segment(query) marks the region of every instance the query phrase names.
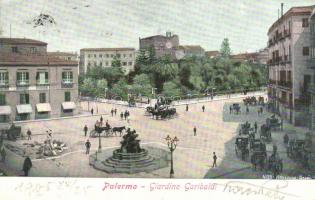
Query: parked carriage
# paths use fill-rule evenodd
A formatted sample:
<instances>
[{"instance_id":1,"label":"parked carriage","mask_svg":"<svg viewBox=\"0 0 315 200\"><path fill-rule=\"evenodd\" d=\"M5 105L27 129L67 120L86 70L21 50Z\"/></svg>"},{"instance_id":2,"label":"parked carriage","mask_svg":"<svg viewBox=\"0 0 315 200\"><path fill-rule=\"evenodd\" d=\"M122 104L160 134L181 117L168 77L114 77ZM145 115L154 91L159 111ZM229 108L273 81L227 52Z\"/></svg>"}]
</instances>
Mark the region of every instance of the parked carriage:
<instances>
[{"instance_id":1,"label":"parked carriage","mask_svg":"<svg viewBox=\"0 0 315 200\"><path fill-rule=\"evenodd\" d=\"M251 162L256 171L257 166L259 166L262 171L265 167L267 159L266 145L260 140L255 140L251 146L250 151L251 149Z\"/></svg>"},{"instance_id":2,"label":"parked carriage","mask_svg":"<svg viewBox=\"0 0 315 200\"><path fill-rule=\"evenodd\" d=\"M169 119L176 116L177 115L176 108L170 108L167 106L158 106L155 108L149 106L149 107L146 108L146 113L148 113L154 117L152 118L159 119Z\"/></svg>"},{"instance_id":3,"label":"parked carriage","mask_svg":"<svg viewBox=\"0 0 315 200\"><path fill-rule=\"evenodd\" d=\"M282 121L280 123L279 119L278 119L274 116L270 117L272 118L267 118L266 120L266 124L269 128L270 126L270 129L275 130L281 130L283 126Z\"/></svg>"},{"instance_id":4,"label":"parked carriage","mask_svg":"<svg viewBox=\"0 0 315 200\"><path fill-rule=\"evenodd\" d=\"M253 106L257 105L257 100L255 96L251 96L253 97L247 97L244 99L243 100L243 101L246 106L249 105Z\"/></svg>"},{"instance_id":5,"label":"parked carriage","mask_svg":"<svg viewBox=\"0 0 315 200\"><path fill-rule=\"evenodd\" d=\"M241 108L239 103L233 103L231 109L232 107L232 111L236 114L240 114L241 112Z\"/></svg>"},{"instance_id":6,"label":"parked carriage","mask_svg":"<svg viewBox=\"0 0 315 200\"><path fill-rule=\"evenodd\" d=\"M15 126L13 123L10 127L10 128L2 130L2 134L5 138L5 135L8 140L14 141L23 136L21 133L21 127L19 126Z\"/></svg>"},{"instance_id":7,"label":"parked carriage","mask_svg":"<svg viewBox=\"0 0 315 200\"><path fill-rule=\"evenodd\" d=\"M255 128L251 127L250 123L247 122L243 124L242 123L239 131L239 135L247 135L254 134L254 129Z\"/></svg>"},{"instance_id":8,"label":"parked carriage","mask_svg":"<svg viewBox=\"0 0 315 200\"><path fill-rule=\"evenodd\" d=\"M261 127L260 132L260 138L265 141L267 142L271 142L272 139L271 134L271 128L269 127L265 124L264 123Z\"/></svg>"},{"instance_id":9,"label":"parked carriage","mask_svg":"<svg viewBox=\"0 0 315 200\"><path fill-rule=\"evenodd\" d=\"M235 143L235 152L237 157L241 157L242 160L247 160L249 157L249 147L248 149L249 142L249 138L245 136L246 137L242 136L244 137L237 137Z\"/></svg>"},{"instance_id":10,"label":"parked carriage","mask_svg":"<svg viewBox=\"0 0 315 200\"><path fill-rule=\"evenodd\" d=\"M117 132L118 134L119 132L121 137L123 133L123 130L125 130L125 126L119 127L115 127L111 128L110 126L105 126L103 127L98 127L95 129L90 131L90 137L100 137L98 136L104 137L117 136Z\"/></svg>"}]
</instances>

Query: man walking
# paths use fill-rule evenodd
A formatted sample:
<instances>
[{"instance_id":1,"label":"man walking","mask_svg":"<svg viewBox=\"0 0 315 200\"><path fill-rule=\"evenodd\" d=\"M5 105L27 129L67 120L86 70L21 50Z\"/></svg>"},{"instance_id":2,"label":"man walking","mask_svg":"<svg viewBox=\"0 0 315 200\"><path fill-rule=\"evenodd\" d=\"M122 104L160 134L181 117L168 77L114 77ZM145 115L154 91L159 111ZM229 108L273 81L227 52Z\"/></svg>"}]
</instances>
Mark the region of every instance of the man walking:
<instances>
[{"instance_id":1,"label":"man walking","mask_svg":"<svg viewBox=\"0 0 315 200\"><path fill-rule=\"evenodd\" d=\"M3 148L2 147L1 154L1 160L4 164L5 163L6 153L5 149Z\"/></svg>"},{"instance_id":2,"label":"man walking","mask_svg":"<svg viewBox=\"0 0 315 200\"><path fill-rule=\"evenodd\" d=\"M257 127L257 122L255 122L254 125L255 133L257 133L257 131L258 125Z\"/></svg>"},{"instance_id":3,"label":"man walking","mask_svg":"<svg viewBox=\"0 0 315 200\"><path fill-rule=\"evenodd\" d=\"M93 107L91 110L91 114L93 115L94 111Z\"/></svg>"},{"instance_id":4,"label":"man walking","mask_svg":"<svg viewBox=\"0 0 315 200\"><path fill-rule=\"evenodd\" d=\"M28 174L32 166L32 164L31 159L27 156L24 161L23 167L24 175L24 176L28 176Z\"/></svg>"},{"instance_id":5,"label":"man walking","mask_svg":"<svg viewBox=\"0 0 315 200\"><path fill-rule=\"evenodd\" d=\"M212 168L217 167L216 163L217 157L214 151L213 153L213 163Z\"/></svg>"},{"instance_id":6,"label":"man walking","mask_svg":"<svg viewBox=\"0 0 315 200\"><path fill-rule=\"evenodd\" d=\"M121 120L123 120L124 115L122 111L120 115Z\"/></svg>"},{"instance_id":7,"label":"man walking","mask_svg":"<svg viewBox=\"0 0 315 200\"><path fill-rule=\"evenodd\" d=\"M85 144L86 148L86 154L89 154L90 150L91 144L88 138Z\"/></svg>"},{"instance_id":8,"label":"man walking","mask_svg":"<svg viewBox=\"0 0 315 200\"><path fill-rule=\"evenodd\" d=\"M114 111L115 117L117 113L117 109L115 107Z\"/></svg>"},{"instance_id":9,"label":"man walking","mask_svg":"<svg viewBox=\"0 0 315 200\"><path fill-rule=\"evenodd\" d=\"M194 134L195 137L196 135L196 131L197 133L196 125L193 130Z\"/></svg>"},{"instance_id":10,"label":"man walking","mask_svg":"<svg viewBox=\"0 0 315 200\"><path fill-rule=\"evenodd\" d=\"M101 115L100 120L100 124L102 127L103 123L103 117Z\"/></svg>"},{"instance_id":11,"label":"man walking","mask_svg":"<svg viewBox=\"0 0 315 200\"><path fill-rule=\"evenodd\" d=\"M186 111L190 110L189 109L188 104L186 104Z\"/></svg>"},{"instance_id":12,"label":"man walking","mask_svg":"<svg viewBox=\"0 0 315 200\"><path fill-rule=\"evenodd\" d=\"M87 136L88 128L86 124L84 127L84 131L85 137Z\"/></svg>"},{"instance_id":13,"label":"man walking","mask_svg":"<svg viewBox=\"0 0 315 200\"><path fill-rule=\"evenodd\" d=\"M250 113L249 112L249 108L247 104L246 109L246 114Z\"/></svg>"},{"instance_id":14,"label":"man walking","mask_svg":"<svg viewBox=\"0 0 315 200\"><path fill-rule=\"evenodd\" d=\"M205 106L203 104L202 109L203 113L205 110Z\"/></svg>"},{"instance_id":15,"label":"man walking","mask_svg":"<svg viewBox=\"0 0 315 200\"><path fill-rule=\"evenodd\" d=\"M111 115L113 118L114 111L115 110L111 109Z\"/></svg>"},{"instance_id":16,"label":"man walking","mask_svg":"<svg viewBox=\"0 0 315 200\"><path fill-rule=\"evenodd\" d=\"M29 128L27 131L28 140L31 140L31 136L32 134Z\"/></svg>"}]
</instances>

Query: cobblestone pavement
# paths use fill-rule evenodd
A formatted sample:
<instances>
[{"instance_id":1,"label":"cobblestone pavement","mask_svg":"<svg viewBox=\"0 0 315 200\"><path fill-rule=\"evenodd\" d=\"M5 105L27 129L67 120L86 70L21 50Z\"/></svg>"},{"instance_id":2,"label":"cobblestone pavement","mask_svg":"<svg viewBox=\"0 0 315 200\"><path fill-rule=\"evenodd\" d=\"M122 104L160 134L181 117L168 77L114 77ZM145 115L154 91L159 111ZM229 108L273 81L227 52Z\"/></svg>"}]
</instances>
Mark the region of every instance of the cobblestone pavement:
<instances>
[{"instance_id":1,"label":"cobblestone pavement","mask_svg":"<svg viewBox=\"0 0 315 200\"><path fill-rule=\"evenodd\" d=\"M54 138L65 142L70 147L70 151L65 154L54 158L33 160L33 167L30 172L30 176L70 177L109 177L168 178L170 169L167 167L149 173L125 174L108 174L104 172L96 170L88 164L88 157L85 153L85 148L84 143L88 137L84 137L83 127L86 123L91 131L95 122L103 114L104 121L108 120L111 126L125 126L136 130L139 135L142 147L148 146L155 146L160 148L167 149L164 138L168 135L173 136L177 136L180 140L177 148L174 153L174 169L176 178L262 178L263 172L253 171L249 162L244 162L235 156L234 145L236 135L240 123L247 121L252 122L257 121L260 127L264 120L272 114L264 112L263 116L257 116L257 107L250 107L250 114L230 115L228 109L230 104L241 101L241 98L191 104L187 113L185 110L185 105L177 106L178 117L168 120L154 120L150 116L146 116L144 108L128 108L124 106L104 103L90 103L89 107L94 106L94 111L97 104L98 115L75 118L25 123L20 124L24 133L29 127L33 133L33 141L41 142L47 137L45 133L47 129L52 129ZM11 152L7 152L7 160L6 166L12 170L20 172L22 167L23 158ZM121 137L103 137L101 141L103 150L120 146ZM289 175L296 175L299 170L299 166L294 162L286 159L286 154L282 153L285 160L285 173ZM279 152L284 152L285 147L282 144L283 132L273 132L273 143L277 144ZM130 110L130 122L120 119L119 113L126 110ZM218 157L217 168L212 169L212 152L216 152ZM89 138L92 145L92 152L96 151L98 147L98 138ZM113 108L118 108L117 116L111 116L109 111ZM197 126L197 136L193 136L193 127ZM87 102L83 102L81 106L87 110ZM267 146L268 151L272 151L272 143ZM202 112L202 105L205 105L206 111ZM21 145L25 140L16 142ZM285 124L285 129L289 126Z\"/></svg>"}]
</instances>

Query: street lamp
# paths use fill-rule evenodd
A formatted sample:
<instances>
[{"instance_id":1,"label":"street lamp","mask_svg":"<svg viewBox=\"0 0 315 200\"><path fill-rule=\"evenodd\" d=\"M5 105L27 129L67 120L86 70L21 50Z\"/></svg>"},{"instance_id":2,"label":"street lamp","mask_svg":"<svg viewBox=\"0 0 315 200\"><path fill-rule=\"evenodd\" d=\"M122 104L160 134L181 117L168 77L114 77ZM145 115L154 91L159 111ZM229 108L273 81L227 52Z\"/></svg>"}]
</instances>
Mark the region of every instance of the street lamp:
<instances>
[{"instance_id":1,"label":"street lamp","mask_svg":"<svg viewBox=\"0 0 315 200\"><path fill-rule=\"evenodd\" d=\"M101 152L102 148L101 143L101 132L102 132L100 127L98 126L97 125L97 130L99 138L99 143L98 152Z\"/></svg>"},{"instance_id":2,"label":"street lamp","mask_svg":"<svg viewBox=\"0 0 315 200\"><path fill-rule=\"evenodd\" d=\"M173 178L174 176L173 161L173 152L175 151L177 144L178 140L179 141L177 137L176 136L173 138L171 138L168 134L167 137L165 139L167 142L168 148L170 149L171 155L171 165L170 174L170 178Z\"/></svg>"}]
</instances>

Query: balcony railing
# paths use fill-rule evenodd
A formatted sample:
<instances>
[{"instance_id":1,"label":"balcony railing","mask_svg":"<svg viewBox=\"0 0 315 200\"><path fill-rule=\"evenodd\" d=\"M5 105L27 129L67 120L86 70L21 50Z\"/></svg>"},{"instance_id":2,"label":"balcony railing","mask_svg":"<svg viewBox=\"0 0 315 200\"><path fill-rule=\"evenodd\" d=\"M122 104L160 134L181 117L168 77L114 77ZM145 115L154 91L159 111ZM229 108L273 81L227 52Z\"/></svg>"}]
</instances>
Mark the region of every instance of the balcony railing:
<instances>
[{"instance_id":1,"label":"balcony railing","mask_svg":"<svg viewBox=\"0 0 315 200\"><path fill-rule=\"evenodd\" d=\"M284 87L288 88L292 88L292 82L290 81L278 81L278 85Z\"/></svg>"},{"instance_id":2,"label":"balcony railing","mask_svg":"<svg viewBox=\"0 0 315 200\"><path fill-rule=\"evenodd\" d=\"M9 82L7 81L0 81L0 88L5 88L9 87Z\"/></svg>"},{"instance_id":3,"label":"balcony railing","mask_svg":"<svg viewBox=\"0 0 315 200\"><path fill-rule=\"evenodd\" d=\"M29 80L17 80L16 85L19 87L28 87L29 85Z\"/></svg>"},{"instance_id":4,"label":"balcony railing","mask_svg":"<svg viewBox=\"0 0 315 200\"><path fill-rule=\"evenodd\" d=\"M74 84L73 82L65 81L67 82L63 81L61 84L61 88L73 88Z\"/></svg>"},{"instance_id":5,"label":"balcony railing","mask_svg":"<svg viewBox=\"0 0 315 200\"><path fill-rule=\"evenodd\" d=\"M36 81L36 85L41 86L45 86L49 85L49 82L47 78L46 80L42 81L44 80L38 80Z\"/></svg>"}]
</instances>

